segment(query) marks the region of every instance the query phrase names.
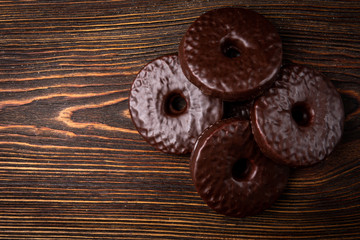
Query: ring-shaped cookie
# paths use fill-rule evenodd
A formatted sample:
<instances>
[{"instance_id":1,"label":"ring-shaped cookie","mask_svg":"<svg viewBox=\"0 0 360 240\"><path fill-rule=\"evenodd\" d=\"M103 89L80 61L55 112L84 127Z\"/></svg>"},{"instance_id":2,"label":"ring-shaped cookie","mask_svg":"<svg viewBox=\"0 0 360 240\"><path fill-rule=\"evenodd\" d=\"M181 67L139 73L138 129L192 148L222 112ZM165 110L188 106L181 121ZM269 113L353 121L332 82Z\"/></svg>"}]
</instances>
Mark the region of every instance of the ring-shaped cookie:
<instances>
[{"instance_id":1,"label":"ring-shaped cookie","mask_svg":"<svg viewBox=\"0 0 360 240\"><path fill-rule=\"evenodd\" d=\"M232 8L228 7L213 10L205 13L198 18L189 28L183 38L179 46L179 59L184 72L188 79L202 90L205 94L231 101L246 100L253 98L259 95L271 85L281 65L282 59L282 45L281 40L274 26L263 16L251 10L240 8Z\"/></svg>"},{"instance_id":2,"label":"ring-shaped cookie","mask_svg":"<svg viewBox=\"0 0 360 240\"><path fill-rule=\"evenodd\" d=\"M168 55L157 59L146 65L138 74L131 87L129 99L129 109L132 120L140 135L142 135L147 142L159 150L167 153L182 154L191 152L197 138L206 127L222 118L222 100L204 95L199 89L186 79L180 67L177 55Z\"/></svg>"},{"instance_id":3,"label":"ring-shaped cookie","mask_svg":"<svg viewBox=\"0 0 360 240\"><path fill-rule=\"evenodd\" d=\"M239 217L254 215L269 207L279 196L285 187L289 174L289 168L278 164L265 157L258 148L256 143L253 138L249 121L245 121L234 118L219 121L204 131L199 138L193 151L191 157L190 166L192 179L200 196L212 209L219 213L230 216Z\"/></svg>"},{"instance_id":4,"label":"ring-shaped cookie","mask_svg":"<svg viewBox=\"0 0 360 240\"><path fill-rule=\"evenodd\" d=\"M313 69L299 65L284 66L280 73L279 78L274 84L274 86L256 100L251 111L251 117L252 127L255 139L263 153L270 158L279 163L294 167L309 166L321 161L332 152L335 146L340 140L343 132L344 118L344 108L340 94L336 90L331 81L325 79L323 75Z\"/></svg>"}]
</instances>

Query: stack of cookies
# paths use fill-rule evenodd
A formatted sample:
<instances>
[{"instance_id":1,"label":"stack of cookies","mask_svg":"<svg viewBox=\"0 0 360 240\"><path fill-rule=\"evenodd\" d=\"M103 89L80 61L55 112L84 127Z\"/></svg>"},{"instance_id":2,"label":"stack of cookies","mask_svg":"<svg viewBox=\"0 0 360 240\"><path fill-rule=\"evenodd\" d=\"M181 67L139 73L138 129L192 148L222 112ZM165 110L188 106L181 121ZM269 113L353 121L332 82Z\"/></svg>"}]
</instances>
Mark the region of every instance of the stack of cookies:
<instances>
[{"instance_id":1,"label":"stack of cookies","mask_svg":"<svg viewBox=\"0 0 360 240\"><path fill-rule=\"evenodd\" d=\"M240 8L221 8L204 13L190 26L180 42L178 54L163 56L147 64L137 75L132 85L129 98L129 109L134 125L147 142L159 150L170 154L184 154L191 153L190 162L191 176L198 193L207 204L217 212L228 216L243 217L256 214L271 206L285 188L291 167L303 167L315 164L325 159L332 151L341 138L343 130L344 118L343 104L340 96L330 81L317 71L301 65L290 65L282 66L282 42L274 26L263 16L251 10Z\"/></svg>"}]
</instances>

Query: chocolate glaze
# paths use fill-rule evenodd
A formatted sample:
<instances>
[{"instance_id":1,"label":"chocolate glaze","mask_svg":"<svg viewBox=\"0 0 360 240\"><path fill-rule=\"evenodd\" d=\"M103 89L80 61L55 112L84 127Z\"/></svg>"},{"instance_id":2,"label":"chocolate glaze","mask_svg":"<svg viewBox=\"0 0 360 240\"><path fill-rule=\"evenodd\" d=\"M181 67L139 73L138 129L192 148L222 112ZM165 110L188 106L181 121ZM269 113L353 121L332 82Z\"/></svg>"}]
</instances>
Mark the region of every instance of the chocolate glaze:
<instances>
[{"instance_id":1,"label":"chocolate glaze","mask_svg":"<svg viewBox=\"0 0 360 240\"><path fill-rule=\"evenodd\" d=\"M192 179L200 196L212 209L219 213L230 216L243 217L256 214L269 207L279 196L286 185L289 173L289 168L285 166L277 164L264 156L259 150L251 132L249 121L243 121L236 118L221 120L204 131L198 139L191 157L190 166Z\"/></svg>"},{"instance_id":2,"label":"chocolate glaze","mask_svg":"<svg viewBox=\"0 0 360 240\"><path fill-rule=\"evenodd\" d=\"M264 154L275 161L293 167L308 166L323 160L326 156L330 154L342 136L344 120L344 110L342 101L340 96L330 81L325 79L323 75L316 71L307 67L299 65L292 65L290 66L285 66L281 71L279 78L271 89L256 100L251 112L251 118L254 136Z\"/></svg>"},{"instance_id":3,"label":"chocolate glaze","mask_svg":"<svg viewBox=\"0 0 360 240\"><path fill-rule=\"evenodd\" d=\"M253 11L240 8L232 8L228 7L214 10L207 12L199 17L190 27L182 39L179 48L179 54L180 62L184 72L188 79L201 89L205 94L231 101L242 100L253 98L261 93L270 86L281 65L282 57L282 45L281 40L276 30L269 21L259 14Z\"/></svg>"},{"instance_id":4,"label":"chocolate glaze","mask_svg":"<svg viewBox=\"0 0 360 240\"><path fill-rule=\"evenodd\" d=\"M167 153L184 154L192 151L194 145L197 138L206 127L222 118L222 100L210 97L203 94L199 89L186 79L182 72L177 55L169 55L157 59L146 65L137 75L131 87L129 99L129 109L132 120L137 129L147 142L159 150ZM176 99L180 99L184 102L180 107L175 105Z\"/></svg>"}]
</instances>

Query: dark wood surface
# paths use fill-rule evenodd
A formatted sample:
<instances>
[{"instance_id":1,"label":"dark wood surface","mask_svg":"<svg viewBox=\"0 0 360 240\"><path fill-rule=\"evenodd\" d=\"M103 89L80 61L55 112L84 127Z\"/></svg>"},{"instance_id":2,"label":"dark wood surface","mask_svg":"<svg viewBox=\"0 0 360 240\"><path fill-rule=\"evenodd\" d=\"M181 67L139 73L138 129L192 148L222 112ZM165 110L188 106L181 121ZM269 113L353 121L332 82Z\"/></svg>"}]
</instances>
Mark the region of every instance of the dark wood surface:
<instances>
[{"instance_id":1,"label":"dark wood surface","mask_svg":"<svg viewBox=\"0 0 360 240\"><path fill-rule=\"evenodd\" d=\"M198 239L260 239L341 239L360 238L360 79L360 1L354 1L99 1L5 1L0 1L0 239ZM203 12L215 8L235 5L247 7L265 15L278 29L284 45L284 60L311 66L322 72L333 81L343 98L346 111L346 120L344 137L331 156L321 164L308 168L294 170L284 193L272 207L259 215L242 219L230 218L216 214L206 206L197 194L190 179L188 164L189 158L160 153L144 142L135 129L129 117L127 97L132 80L144 64L157 57L177 51L178 43L191 22Z\"/></svg>"}]
</instances>

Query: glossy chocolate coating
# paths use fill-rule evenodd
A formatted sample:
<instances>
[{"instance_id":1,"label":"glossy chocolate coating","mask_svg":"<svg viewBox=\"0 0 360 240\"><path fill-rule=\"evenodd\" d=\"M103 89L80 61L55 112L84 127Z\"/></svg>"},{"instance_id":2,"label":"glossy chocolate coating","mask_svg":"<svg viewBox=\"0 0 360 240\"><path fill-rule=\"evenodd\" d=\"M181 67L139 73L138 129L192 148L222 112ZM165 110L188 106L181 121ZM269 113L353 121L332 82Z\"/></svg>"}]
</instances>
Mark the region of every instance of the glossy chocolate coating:
<instances>
[{"instance_id":1,"label":"glossy chocolate coating","mask_svg":"<svg viewBox=\"0 0 360 240\"><path fill-rule=\"evenodd\" d=\"M190 27L182 39L179 48L179 53L180 63L187 78L202 90L205 94L231 101L251 99L259 95L271 85L281 65L282 57L282 45L281 40L276 30L269 21L259 14L251 10L240 8L222 8L207 12L199 17Z\"/></svg>"},{"instance_id":2,"label":"glossy chocolate coating","mask_svg":"<svg viewBox=\"0 0 360 240\"><path fill-rule=\"evenodd\" d=\"M277 164L264 156L259 150L251 132L249 121L244 121L234 118L221 120L204 131L199 138L191 156L190 168L193 181L199 194L206 203L214 210L219 213L230 216L239 217L254 215L269 207L279 196L286 185L289 173L289 168L285 166ZM235 164L245 165L245 168L234 173L234 168Z\"/></svg>"},{"instance_id":3,"label":"glossy chocolate coating","mask_svg":"<svg viewBox=\"0 0 360 240\"><path fill-rule=\"evenodd\" d=\"M284 67L281 71L279 78L271 89L255 101L251 114L251 118L254 136L259 146L265 155L277 162L295 167L308 166L323 160L326 156L330 154L342 136L344 120L344 109L341 97L331 82L318 72L305 66L295 65Z\"/></svg>"},{"instance_id":4,"label":"glossy chocolate coating","mask_svg":"<svg viewBox=\"0 0 360 240\"><path fill-rule=\"evenodd\" d=\"M147 142L159 150L168 153L183 154L191 152L197 138L206 127L222 118L222 100L210 97L203 94L199 89L186 79L182 72L177 55L169 55L157 59L146 65L137 75L131 87L129 99L129 108L132 120L137 129ZM185 106L178 109L177 106L173 106L170 102L176 102L176 98L182 100Z\"/></svg>"}]
</instances>

